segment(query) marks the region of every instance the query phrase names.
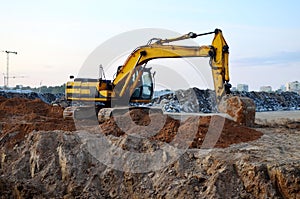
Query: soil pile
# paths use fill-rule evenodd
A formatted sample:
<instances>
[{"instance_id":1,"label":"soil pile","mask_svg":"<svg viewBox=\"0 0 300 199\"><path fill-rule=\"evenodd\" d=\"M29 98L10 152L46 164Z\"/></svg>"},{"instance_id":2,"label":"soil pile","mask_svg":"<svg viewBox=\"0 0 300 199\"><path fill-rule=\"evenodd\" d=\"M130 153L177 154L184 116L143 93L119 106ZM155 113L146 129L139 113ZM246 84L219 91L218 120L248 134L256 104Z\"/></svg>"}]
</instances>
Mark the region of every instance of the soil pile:
<instances>
[{"instance_id":1,"label":"soil pile","mask_svg":"<svg viewBox=\"0 0 300 199\"><path fill-rule=\"evenodd\" d=\"M117 115L96 127L90 126L96 131L76 130L74 122L69 120L63 121L61 107L51 106L38 99L33 100L16 98L9 99L0 97L0 120L1 124L0 143L0 192L2 198L154 198L285 198L298 198L300 194L300 130L298 125L291 129L287 126L281 126L275 129L269 123L267 129L262 125L257 129L248 128L219 116L207 117L187 117L179 119L171 115L163 115L156 112L150 115L142 110L135 109L125 114ZM120 161L117 157L111 162L106 162L94 154L100 154L104 157L118 156L118 148L133 154L141 154L142 157L160 150L160 146L165 144L180 147L182 143L188 144L185 152L164 167L147 172L129 172L137 162L131 161L127 164L129 171L117 170L109 165L116 164L121 168ZM112 150L108 151L103 148L104 142L93 145L94 141L84 138L104 137L112 146ZM163 154L154 163L163 163L168 161L170 154L177 151ZM131 160L127 153L123 153L120 158ZM80 121L85 124L89 122Z\"/></svg>"},{"instance_id":2,"label":"soil pile","mask_svg":"<svg viewBox=\"0 0 300 199\"><path fill-rule=\"evenodd\" d=\"M220 128L220 132L218 132L218 139L210 141L214 143L205 143L208 145L212 145L218 148L224 148L234 144L256 140L262 136L261 132L255 130L239 124L226 118L219 116L192 116L182 122L179 120L175 119L168 115L163 115L159 113L156 113L148 115L145 111L137 109L123 115L115 116L109 120L101 124L100 123L101 132L106 135L121 136L134 133L151 140L157 140L163 142L170 143L180 134L182 140L189 140L192 135L193 139L188 148L204 148L203 143L210 128L210 133L215 132ZM161 121L165 121L163 125ZM143 126L147 126L146 130ZM134 124L131 120L136 122Z\"/></svg>"},{"instance_id":3,"label":"soil pile","mask_svg":"<svg viewBox=\"0 0 300 199\"><path fill-rule=\"evenodd\" d=\"M0 96L0 128L1 132L0 137L0 143L12 147L21 142L25 139L25 136L33 131L48 130L56 130L73 131L75 130L75 126L73 121L64 121L62 117L63 110L61 107L48 105L39 99L15 98L5 98Z\"/></svg>"},{"instance_id":4,"label":"soil pile","mask_svg":"<svg viewBox=\"0 0 300 199\"><path fill-rule=\"evenodd\" d=\"M190 148L200 148L209 128L217 128L213 125L221 125L217 122L211 122L211 117L192 117L183 122L175 119L169 116L163 115L160 113L149 114L145 111L141 109L135 109L122 115L116 116L105 122L100 125L101 133L108 135L121 136L128 134L136 133L152 140L157 140L169 143L176 137L178 131L185 132L185 136L189 136L190 126L198 127L197 131L191 132L191 136L195 134L194 141L190 144ZM33 131L48 130L76 131L76 128L73 121L69 120L63 120L62 115L63 110L61 107L48 105L39 99L32 100L24 98L12 98L8 99L0 96L0 109L1 113L0 117L1 125L1 129L0 142L6 145L8 141L11 147L23 140L26 135ZM218 141L214 147L227 147L231 144L250 141L258 139L263 134L254 130L237 124L225 118L221 124L223 127ZM218 116L214 116L212 121L219 121Z\"/></svg>"}]
</instances>

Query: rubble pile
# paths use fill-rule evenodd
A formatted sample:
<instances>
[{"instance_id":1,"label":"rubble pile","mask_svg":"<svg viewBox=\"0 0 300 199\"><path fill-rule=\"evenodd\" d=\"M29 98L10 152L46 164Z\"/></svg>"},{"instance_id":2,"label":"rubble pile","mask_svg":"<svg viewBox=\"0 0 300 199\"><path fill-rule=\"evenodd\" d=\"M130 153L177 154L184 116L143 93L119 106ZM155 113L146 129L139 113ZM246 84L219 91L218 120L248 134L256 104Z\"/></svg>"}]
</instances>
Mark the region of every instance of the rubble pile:
<instances>
[{"instance_id":1,"label":"rubble pile","mask_svg":"<svg viewBox=\"0 0 300 199\"><path fill-rule=\"evenodd\" d=\"M214 91L208 89L206 90L201 90L197 88L189 88L191 89L183 90L181 89L174 92L169 92L165 94L158 96L153 99L153 104L155 105L159 104L163 109L164 111L169 112L200 112L207 113L216 112L216 104L215 95Z\"/></svg>"},{"instance_id":2,"label":"rubble pile","mask_svg":"<svg viewBox=\"0 0 300 199\"><path fill-rule=\"evenodd\" d=\"M7 98L13 98L17 97L19 98L34 99L40 99L44 102L48 104L50 104L55 101L64 97L64 95L62 94L57 94L45 93L27 92L19 92L11 90L12 91L0 91L0 96Z\"/></svg>"},{"instance_id":3,"label":"rubble pile","mask_svg":"<svg viewBox=\"0 0 300 199\"><path fill-rule=\"evenodd\" d=\"M267 111L277 111L296 110L300 110L300 95L294 92L256 92L253 91L249 92L235 92L235 94L240 96L247 97L253 99L256 105L256 111L260 112Z\"/></svg>"},{"instance_id":4,"label":"rubble pile","mask_svg":"<svg viewBox=\"0 0 300 199\"><path fill-rule=\"evenodd\" d=\"M204 90L199 89L194 87L186 90L180 90L173 92L158 96L153 99L153 104L162 106L165 112L198 112L209 113L216 112L216 102L215 95L214 91L208 89ZM256 107L256 112L271 111L296 110L300 110L300 95L294 92L258 92L252 91L250 92L234 92L231 94L238 96L244 97L248 97L254 100Z\"/></svg>"}]
</instances>

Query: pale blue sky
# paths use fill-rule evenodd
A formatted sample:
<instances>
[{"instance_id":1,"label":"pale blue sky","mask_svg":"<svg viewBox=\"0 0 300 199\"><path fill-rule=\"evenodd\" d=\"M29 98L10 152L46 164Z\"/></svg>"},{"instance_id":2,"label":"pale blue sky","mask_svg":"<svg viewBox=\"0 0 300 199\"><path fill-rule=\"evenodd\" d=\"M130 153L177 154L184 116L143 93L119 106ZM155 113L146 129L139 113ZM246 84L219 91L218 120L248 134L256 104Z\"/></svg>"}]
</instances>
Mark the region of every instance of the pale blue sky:
<instances>
[{"instance_id":1,"label":"pale blue sky","mask_svg":"<svg viewBox=\"0 0 300 199\"><path fill-rule=\"evenodd\" d=\"M191 31L200 33L213 30L217 28L222 29L230 48L230 71L232 84L243 83L248 83L251 89L256 90L262 85L271 85L275 89L288 81L300 80L300 22L300 1L247 1L166 1L159 0L147 1L136 0L118 1L57 1L35 1L31 0L23 1L6 1L0 0L0 50L8 50L17 51L19 55L11 55L10 70L12 75L17 75L27 76L27 78L11 79L10 85L20 84L34 86L39 86L40 82L44 85L59 85L67 81L70 74L77 74L81 66L90 53L99 45L111 37L130 30L142 28L164 28L184 34ZM0 85L3 85L3 74L6 69L5 53L0 53Z\"/></svg>"}]
</instances>

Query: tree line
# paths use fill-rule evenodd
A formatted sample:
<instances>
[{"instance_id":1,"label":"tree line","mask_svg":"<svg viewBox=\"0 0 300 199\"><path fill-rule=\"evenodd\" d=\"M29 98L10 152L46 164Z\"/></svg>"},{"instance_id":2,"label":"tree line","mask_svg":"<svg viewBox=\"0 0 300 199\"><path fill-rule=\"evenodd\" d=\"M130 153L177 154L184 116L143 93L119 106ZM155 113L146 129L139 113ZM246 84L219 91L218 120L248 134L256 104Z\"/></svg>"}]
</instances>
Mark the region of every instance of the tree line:
<instances>
[{"instance_id":1,"label":"tree line","mask_svg":"<svg viewBox=\"0 0 300 199\"><path fill-rule=\"evenodd\" d=\"M44 86L31 88L30 86L22 86L18 85L13 88L13 90L30 90L34 92L46 93L50 93L54 94L63 93L65 92L65 84L58 86Z\"/></svg>"}]
</instances>

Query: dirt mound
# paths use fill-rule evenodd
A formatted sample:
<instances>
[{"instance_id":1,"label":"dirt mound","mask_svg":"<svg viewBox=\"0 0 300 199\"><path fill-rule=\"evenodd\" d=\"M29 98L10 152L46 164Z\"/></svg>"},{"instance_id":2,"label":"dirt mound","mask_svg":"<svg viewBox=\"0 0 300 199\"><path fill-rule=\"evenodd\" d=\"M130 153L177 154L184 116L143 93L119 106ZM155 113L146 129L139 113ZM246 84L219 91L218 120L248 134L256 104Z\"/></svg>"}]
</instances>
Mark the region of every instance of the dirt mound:
<instances>
[{"instance_id":1,"label":"dirt mound","mask_svg":"<svg viewBox=\"0 0 300 199\"><path fill-rule=\"evenodd\" d=\"M201 148L203 143L206 138L208 132L212 133L216 133L216 131L221 131L217 140L213 139L209 141L212 143L205 143L210 146L213 145L219 148L224 148L237 143L252 141L258 139L262 136L262 133L219 116L194 116L190 117L181 123L180 121L169 116L163 115L159 113L149 114L142 110L137 109L123 115L116 116L105 122L100 124L101 132L107 135L122 136L126 134L138 133L140 136L149 137L150 140L157 140L169 143L173 141L180 130L180 136L185 135L180 139L188 140L190 135L196 134L189 148ZM162 126L161 121L166 121ZM195 133L194 128L198 128ZM143 126L147 126L146 130ZM133 132L134 130L140 132ZM132 119L135 123L131 122ZM148 136L153 134L153 136Z\"/></svg>"},{"instance_id":2,"label":"dirt mound","mask_svg":"<svg viewBox=\"0 0 300 199\"><path fill-rule=\"evenodd\" d=\"M35 114L39 116L43 116L59 118L60 116L61 109L58 107L53 107L46 104L39 99L29 100L30 99L20 98L13 98L5 100L3 99L1 100L0 109L4 114L1 114L1 117L13 116L23 116L29 114Z\"/></svg>"},{"instance_id":3,"label":"dirt mound","mask_svg":"<svg viewBox=\"0 0 300 199\"><path fill-rule=\"evenodd\" d=\"M182 139L187 139L194 133L196 134L189 148L201 148L207 134L209 128L215 128L220 125L224 125L218 140L213 140L210 142L216 142L214 147L227 147L233 144L255 140L261 137L262 133L246 127L239 125L232 121L226 119L220 123L218 116L210 117L192 117L182 122L171 117L157 112L149 115L147 110L139 109L134 109L122 115L117 115L100 125L101 133L107 135L122 136L125 134L137 134L143 137L149 138L149 140L171 143L179 132L184 132ZM53 130L76 131L73 121L67 120L63 120L62 116L63 108L56 106L51 106L38 99L31 100L24 98L14 98L8 99L0 96L0 109L1 113L0 120L2 124L2 130L0 143L8 142L11 147L21 142L27 134L33 131L48 130ZM189 133L194 127L198 127L197 131Z\"/></svg>"},{"instance_id":4,"label":"dirt mound","mask_svg":"<svg viewBox=\"0 0 300 199\"><path fill-rule=\"evenodd\" d=\"M280 132L273 132L272 128L262 129L264 136L259 132L218 116L208 117L191 117L180 120L173 117L156 113L148 115L147 111L136 109L121 115L117 115L100 125L101 132L111 139L113 144L118 143L125 144L124 149L133 152L142 145L135 145L140 143L128 139L129 135L147 137L151 146L151 142L164 142L171 143L179 133L186 136L195 134L189 148L205 148L212 144L216 147L226 147L209 150L189 149L176 160L160 169L142 173L128 172L115 169L109 166L112 163L103 161L92 154L83 138L92 136L86 131L75 131L74 122L69 120L64 121L62 117L63 108L50 106L38 100L31 100L16 98L8 99L0 97L0 157L0 188L1 198L165 198L169 199L178 198L298 198L300 193L299 181L300 135L299 127L291 129L282 127ZM102 147L98 145L93 148L97 153L104 153L109 156L118 154L114 146L110 152L97 150ZM215 146L212 136L221 130ZM158 162L168 161L168 155L162 155ZM119 164L118 159L112 159L114 164ZM129 160L129 165L135 164ZM152 151L146 150L145 154ZM230 145L234 143L242 144ZM257 139L253 142L247 142Z\"/></svg>"},{"instance_id":5,"label":"dirt mound","mask_svg":"<svg viewBox=\"0 0 300 199\"><path fill-rule=\"evenodd\" d=\"M0 144L4 144L4 142L6 146L12 147L19 143L23 141L26 135L33 131L47 130L54 130L75 131L75 126L73 121L64 121L62 117L63 110L61 107L49 105L39 99L14 98L8 99L0 96L0 129L1 133L0 138Z\"/></svg>"}]
</instances>

